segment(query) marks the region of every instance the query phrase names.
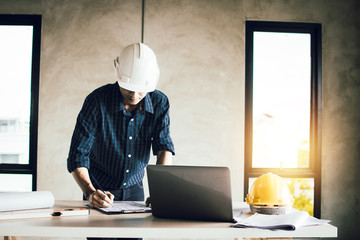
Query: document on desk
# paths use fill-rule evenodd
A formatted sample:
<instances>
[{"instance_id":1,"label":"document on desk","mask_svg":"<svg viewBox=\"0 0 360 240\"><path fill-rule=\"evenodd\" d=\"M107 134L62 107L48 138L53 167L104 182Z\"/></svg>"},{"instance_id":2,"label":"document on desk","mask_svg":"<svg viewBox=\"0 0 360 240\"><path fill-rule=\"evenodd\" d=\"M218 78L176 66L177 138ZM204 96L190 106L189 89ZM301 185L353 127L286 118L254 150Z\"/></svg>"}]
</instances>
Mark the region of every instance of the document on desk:
<instances>
[{"instance_id":1,"label":"document on desk","mask_svg":"<svg viewBox=\"0 0 360 240\"><path fill-rule=\"evenodd\" d=\"M144 203L133 201L117 201L113 203L112 207L104 208L99 208L100 211L107 214L116 214L135 213L140 213L151 212L151 208L150 207L146 207Z\"/></svg>"},{"instance_id":2,"label":"document on desk","mask_svg":"<svg viewBox=\"0 0 360 240\"><path fill-rule=\"evenodd\" d=\"M279 230L295 230L299 227L312 226L325 224L330 222L330 220L324 220L315 218L311 216L306 212L293 209L290 213L286 214L278 215L268 215L255 213L255 214L249 217L242 219L236 219L237 223L231 226L236 227L245 228L245 227L266 229Z\"/></svg>"},{"instance_id":3,"label":"document on desk","mask_svg":"<svg viewBox=\"0 0 360 240\"><path fill-rule=\"evenodd\" d=\"M87 208L73 208L59 209L45 208L43 209L22 210L12 211L0 211L0 221L3 220L19 219L32 218L57 217L68 216L75 216L88 215L89 213L89 209Z\"/></svg>"}]
</instances>

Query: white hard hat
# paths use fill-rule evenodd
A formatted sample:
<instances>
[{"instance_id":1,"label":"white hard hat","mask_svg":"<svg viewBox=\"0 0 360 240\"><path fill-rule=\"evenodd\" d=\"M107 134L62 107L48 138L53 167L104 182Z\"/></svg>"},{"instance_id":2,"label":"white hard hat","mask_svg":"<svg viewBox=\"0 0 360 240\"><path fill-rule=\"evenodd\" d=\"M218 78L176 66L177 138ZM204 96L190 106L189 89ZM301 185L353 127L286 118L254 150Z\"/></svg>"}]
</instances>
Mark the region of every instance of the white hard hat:
<instances>
[{"instance_id":1,"label":"white hard hat","mask_svg":"<svg viewBox=\"0 0 360 240\"><path fill-rule=\"evenodd\" d=\"M115 76L120 86L121 87L127 90L137 92L151 92L155 90L159 77L160 73L155 54L148 46L142 43L134 43L124 48L124 49L121 53L121 55L114 60Z\"/></svg>"}]
</instances>

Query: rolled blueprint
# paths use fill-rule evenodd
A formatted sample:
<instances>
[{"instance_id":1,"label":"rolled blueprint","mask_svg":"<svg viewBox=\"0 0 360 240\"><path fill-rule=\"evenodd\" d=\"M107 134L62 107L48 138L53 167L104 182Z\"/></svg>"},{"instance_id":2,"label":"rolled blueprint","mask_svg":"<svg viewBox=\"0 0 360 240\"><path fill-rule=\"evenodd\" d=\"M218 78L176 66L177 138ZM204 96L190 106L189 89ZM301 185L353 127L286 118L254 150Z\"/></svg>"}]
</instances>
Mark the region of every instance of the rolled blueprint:
<instances>
[{"instance_id":1,"label":"rolled blueprint","mask_svg":"<svg viewBox=\"0 0 360 240\"><path fill-rule=\"evenodd\" d=\"M24 210L31 209L46 208L53 207L54 203L54 198L53 194L49 191L36 191L32 192L0 192L0 211L5 211Z\"/></svg>"}]
</instances>

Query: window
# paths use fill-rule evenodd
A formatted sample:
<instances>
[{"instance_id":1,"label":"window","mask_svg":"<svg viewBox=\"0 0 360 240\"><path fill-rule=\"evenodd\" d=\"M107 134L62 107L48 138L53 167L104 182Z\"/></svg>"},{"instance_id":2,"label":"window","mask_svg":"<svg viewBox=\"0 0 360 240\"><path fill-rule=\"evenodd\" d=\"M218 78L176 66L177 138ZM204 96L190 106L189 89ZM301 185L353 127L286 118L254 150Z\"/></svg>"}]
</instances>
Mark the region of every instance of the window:
<instances>
[{"instance_id":1,"label":"window","mask_svg":"<svg viewBox=\"0 0 360 240\"><path fill-rule=\"evenodd\" d=\"M27 191L36 190L37 150L38 105L39 85L40 49L41 21L41 16L37 15L0 15L0 126L0 191Z\"/></svg>"},{"instance_id":2,"label":"window","mask_svg":"<svg viewBox=\"0 0 360 240\"><path fill-rule=\"evenodd\" d=\"M246 52L245 129L245 171L244 192L246 196L253 181L258 177L268 172L272 172L286 179L295 198L294 208L306 211L315 216L320 218L321 150L321 24L247 21L246 26Z\"/></svg>"}]
</instances>

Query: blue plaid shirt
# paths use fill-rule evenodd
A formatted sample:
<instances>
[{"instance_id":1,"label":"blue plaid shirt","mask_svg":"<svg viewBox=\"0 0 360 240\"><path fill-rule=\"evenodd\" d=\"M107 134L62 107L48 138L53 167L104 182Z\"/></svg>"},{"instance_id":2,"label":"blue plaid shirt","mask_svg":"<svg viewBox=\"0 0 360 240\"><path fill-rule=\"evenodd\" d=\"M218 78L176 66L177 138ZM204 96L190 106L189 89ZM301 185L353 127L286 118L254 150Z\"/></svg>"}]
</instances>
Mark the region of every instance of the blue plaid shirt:
<instances>
[{"instance_id":1,"label":"blue plaid shirt","mask_svg":"<svg viewBox=\"0 0 360 240\"><path fill-rule=\"evenodd\" d=\"M136 109L133 113L128 112L122 103L122 96L117 82L103 86L95 90L86 98L82 108L78 116L74 132L72 138L67 163L68 172L71 172L79 167L84 167L88 168L90 173L96 178L101 186L106 189L114 189L127 188L142 182L144 175L144 170L149 161L151 145L155 156L160 150L167 150L175 154L174 145L170 136L169 127L170 127L169 106L169 101L165 94L157 90L153 92L148 93L140 103L141 107Z\"/></svg>"}]
</instances>

